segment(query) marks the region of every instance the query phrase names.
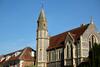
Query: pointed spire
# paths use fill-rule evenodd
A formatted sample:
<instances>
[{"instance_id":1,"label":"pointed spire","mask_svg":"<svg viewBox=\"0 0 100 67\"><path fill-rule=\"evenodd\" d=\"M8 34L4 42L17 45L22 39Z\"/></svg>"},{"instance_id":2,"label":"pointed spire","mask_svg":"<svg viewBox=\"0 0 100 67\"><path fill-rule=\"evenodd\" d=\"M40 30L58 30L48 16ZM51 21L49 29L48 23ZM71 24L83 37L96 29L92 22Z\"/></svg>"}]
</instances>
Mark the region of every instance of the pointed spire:
<instances>
[{"instance_id":1,"label":"pointed spire","mask_svg":"<svg viewBox=\"0 0 100 67\"><path fill-rule=\"evenodd\" d=\"M39 21L46 21L46 18L45 13L43 8L42 7L39 15L38 20Z\"/></svg>"},{"instance_id":2,"label":"pointed spire","mask_svg":"<svg viewBox=\"0 0 100 67\"><path fill-rule=\"evenodd\" d=\"M94 16L91 16L90 21L91 24L94 24L93 17Z\"/></svg>"},{"instance_id":3,"label":"pointed spire","mask_svg":"<svg viewBox=\"0 0 100 67\"><path fill-rule=\"evenodd\" d=\"M38 30L47 30L47 23L45 13L43 7L41 10L37 21L38 25Z\"/></svg>"}]
</instances>

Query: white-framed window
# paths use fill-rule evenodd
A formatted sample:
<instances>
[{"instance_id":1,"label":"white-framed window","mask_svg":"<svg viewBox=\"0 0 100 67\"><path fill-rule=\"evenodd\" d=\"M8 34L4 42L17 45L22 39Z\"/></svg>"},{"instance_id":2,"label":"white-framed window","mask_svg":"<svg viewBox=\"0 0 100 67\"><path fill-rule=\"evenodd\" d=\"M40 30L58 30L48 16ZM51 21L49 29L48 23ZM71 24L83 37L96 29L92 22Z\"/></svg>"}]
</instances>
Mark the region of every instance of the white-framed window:
<instances>
[{"instance_id":1,"label":"white-framed window","mask_svg":"<svg viewBox=\"0 0 100 67\"><path fill-rule=\"evenodd\" d=\"M55 51L53 49L52 54L52 61L55 61L56 55L55 56Z\"/></svg>"}]
</instances>

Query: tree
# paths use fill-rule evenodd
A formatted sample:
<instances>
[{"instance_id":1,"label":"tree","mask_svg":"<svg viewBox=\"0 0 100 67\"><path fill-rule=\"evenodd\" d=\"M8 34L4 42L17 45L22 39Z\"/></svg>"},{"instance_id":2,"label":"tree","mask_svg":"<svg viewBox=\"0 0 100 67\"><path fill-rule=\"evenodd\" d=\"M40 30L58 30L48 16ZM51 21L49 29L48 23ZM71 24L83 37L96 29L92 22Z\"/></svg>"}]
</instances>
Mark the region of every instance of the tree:
<instances>
[{"instance_id":1,"label":"tree","mask_svg":"<svg viewBox=\"0 0 100 67\"><path fill-rule=\"evenodd\" d=\"M91 49L90 48L89 55L89 61L84 63L82 63L77 67L100 67L100 44L95 43Z\"/></svg>"},{"instance_id":2,"label":"tree","mask_svg":"<svg viewBox=\"0 0 100 67\"><path fill-rule=\"evenodd\" d=\"M96 42L90 50L89 53L89 59L90 67L100 67L100 44L96 44Z\"/></svg>"}]
</instances>

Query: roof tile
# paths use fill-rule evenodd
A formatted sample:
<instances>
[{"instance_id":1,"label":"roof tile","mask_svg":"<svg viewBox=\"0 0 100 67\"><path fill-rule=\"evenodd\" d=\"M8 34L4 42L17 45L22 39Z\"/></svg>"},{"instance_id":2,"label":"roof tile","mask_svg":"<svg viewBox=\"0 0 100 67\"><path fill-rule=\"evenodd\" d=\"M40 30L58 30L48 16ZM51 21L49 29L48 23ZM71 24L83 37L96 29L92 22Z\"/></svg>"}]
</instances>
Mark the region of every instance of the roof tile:
<instances>
[{"instance_id":1,"label":"roof tile","mask_svg":"<svg viewBox=\"0 0 100 67\"><path fill-rule=\"evenodd\" d=\"M50 50L61 47L65 47L64 46L65 39L68 33L69 32L70 32L75 41L75 43L78 39L84 32L87 28L89 24L85 24L87 25L83 25L79 27L73 29L62 33L54 36L50 37L50 44L48 48L46 49L49 50Z\"/></svg>"}]
</instances>

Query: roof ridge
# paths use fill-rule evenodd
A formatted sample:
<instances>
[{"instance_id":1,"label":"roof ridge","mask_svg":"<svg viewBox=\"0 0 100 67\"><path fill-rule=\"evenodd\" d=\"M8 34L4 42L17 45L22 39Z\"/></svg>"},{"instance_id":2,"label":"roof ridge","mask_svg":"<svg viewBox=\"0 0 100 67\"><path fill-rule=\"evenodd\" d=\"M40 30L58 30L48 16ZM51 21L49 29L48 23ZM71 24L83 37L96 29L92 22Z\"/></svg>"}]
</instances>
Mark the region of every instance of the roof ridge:
<instances>
[{"instance_id":1,"label":"roof ridge","mask_svg":"<svg viewBox=\"0 0 100 67\"><path fill-rule=\"evenodd\" d=\"M73 28L67 31L60 33L56 35L51 36L51 38L54 37L58 36L62 34L70 32L79 28L90 25L88 24L86 24L75 28Z\"/></svg>"},{"instance_id":2,"label":"roof ridge","mask_svg":"<svg viewBox=\"0 0 100 67\"><path fill-rule=\"evenodd\" d=\"M21 50L17 50L13 52L12 52L1 56L6 56L11 55L17 52L25 50L23 49L19 49Z\"/></svg>"},{"instance_id":3,"label":"roof ridge","mask_svg":"<svg viewBox=\"0 0 100 67\"><path fill-rule=\"evenodd\" d=\"M21 57L25 52L27 48L28 47L24 48L24 49L19 57L20 60L21 58Z\"/></svg>"},{"instance_id":4,"label":"roof ridge","mask_svg":"<svg viewBox=\"0 0 100 67\"><path fill-rule=\"evenodd\" d=\"M13 52L11 52L3 55L2 56L8 56L8 55L12 55L13 54L20 51L23 51L24 49L29 48L32 49L34 52L35 50L33 50L31 47L26 47L22 49L20 49ZM1 55L0 56L1 56Z\"/></svg>"},{"instance_id":5,"label":"roof ridge","mask_svg":"<svg viewBox=\"0 0 100 67\"><path fill-rule=\"evenodd\" d=\"M74 39L76 43L77 41L81 35L86 31L84 30L88 30L87 29L89 25L90 24L86 24L84 25L83 25L79 27L74 28L65 32L61 33L51 37L50 40L50 44L48 48L46 49L49 50L55 48L57 48L61 46L65 47L63 46L65 45L61 43L64 42L66 38L68 32L71 33L71 34Z\"/></svg>"}]
</instances>

